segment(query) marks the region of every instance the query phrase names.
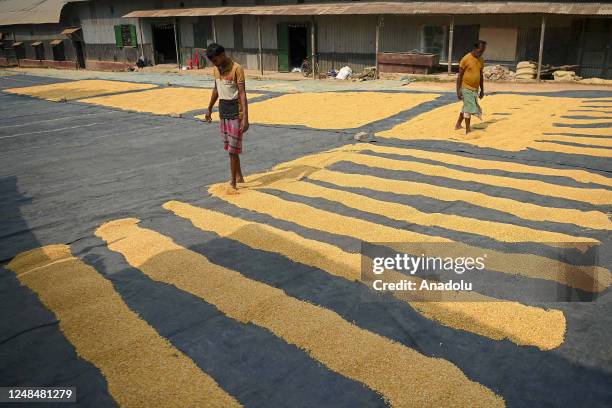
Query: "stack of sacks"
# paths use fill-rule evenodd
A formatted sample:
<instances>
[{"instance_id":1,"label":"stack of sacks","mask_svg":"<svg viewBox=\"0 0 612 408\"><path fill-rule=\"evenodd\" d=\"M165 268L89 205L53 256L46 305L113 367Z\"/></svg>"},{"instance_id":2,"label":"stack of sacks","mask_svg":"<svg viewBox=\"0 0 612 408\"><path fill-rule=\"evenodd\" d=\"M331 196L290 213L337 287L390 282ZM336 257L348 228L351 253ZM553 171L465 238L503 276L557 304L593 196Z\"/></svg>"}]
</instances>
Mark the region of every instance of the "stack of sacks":
<instances>
[{"instance_id":1,"label":"stack of sacks","mask_svg":"<svg viewBox=\"0 0 612 408\"><path fill-rule=\"evenodd\" d=\"M535 63L528 61L522 61L517 64L516 79L534 79L537 74L537 66Z\"/></svg>"},{"instance_id":2,"label":"stack of sacks","mask_svg":"<svg viewBox=\"0 0 612 408\"><path fill-rule=\"evenodd\" d=\"M512 71L500 65L494 65L490 66L486 66L483 71L483 76L484 74L485 79L492 81L496 81L513 80L515 75Z\"/></svg>"},{"instance_id":3,"label":"stack of sacks","mask_svg":"<svg viewBox=\"0 0 612 408\"><path fill-rule=\"evenodd\" d=\"M579 81L580 83L589 84L608 85L612 85L612 79L592 78L588 78L586 79L582 79Z\"/></svg>"},{"instance_id":4,"label":"stack of sacks","mask_svg":"<svg viewBox=\"0 0 612 408\"><path fill-rule=\"evenodd\" d=\"M576 81L580 79L580 77L578 77L574 71L557 70L553 72L553 76L555 81L559 81L570 82Z\"/></svg>"}]
</instances>

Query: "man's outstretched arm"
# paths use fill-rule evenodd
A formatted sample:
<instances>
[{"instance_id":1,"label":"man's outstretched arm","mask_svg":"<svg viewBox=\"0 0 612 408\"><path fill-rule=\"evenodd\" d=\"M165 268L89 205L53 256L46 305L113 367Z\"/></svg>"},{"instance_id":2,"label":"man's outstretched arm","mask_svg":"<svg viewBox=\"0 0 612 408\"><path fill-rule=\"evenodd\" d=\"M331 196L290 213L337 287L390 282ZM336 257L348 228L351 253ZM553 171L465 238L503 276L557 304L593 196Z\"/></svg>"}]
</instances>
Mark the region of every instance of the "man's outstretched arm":
<instances>
[{"instance_id":1,"label":"man's outstretched arm","mask_svg":"<svg viewBox=\"0 0 612 408\"><path fill-rule=\"evenodd\" d=\"M248 103L246 93L245 82L240 82L242 83L238 83L239 96L240 102L242 109L242 114L241 131L242 133L246 132L249 128L248 109Z\"/></svg>"},{"instance_id":2,"label":"man's outstretched arm","mask_svg":"<svg viewBox=\"0 0 612 408\"><path fill-rule=\"evenodd\" d=\"M481 68L480 75L480 98L483 98L484 96L484 78L483 71Z\"/></svg>"},{"instance_id":3,"label":"man's outstretched arm","mask_svg":"<svg viewBox=\"0 0 612 408\"><path fill-rule=\"evenodd\" d=\"M463 68L459 68L459 72L457 77L456 88L457 96L459 100L463 99L463 97L461 93L461 86L464 73L464 72Z\"/></svg>"},{"instance_id":4,"label":"man's outstretched arm","mask_svg":"<svg viewBox=\"0 0 612 408\"><path fill-rule=\"evenodd\" d=\"M218 92L215 83L215 87L214 87L212 92L211 97L208 108L208 111L205 116L205 120L209 123L212 119L211 117L212 111L216 102L218 98Z\"/></svg>"}]
</instances>

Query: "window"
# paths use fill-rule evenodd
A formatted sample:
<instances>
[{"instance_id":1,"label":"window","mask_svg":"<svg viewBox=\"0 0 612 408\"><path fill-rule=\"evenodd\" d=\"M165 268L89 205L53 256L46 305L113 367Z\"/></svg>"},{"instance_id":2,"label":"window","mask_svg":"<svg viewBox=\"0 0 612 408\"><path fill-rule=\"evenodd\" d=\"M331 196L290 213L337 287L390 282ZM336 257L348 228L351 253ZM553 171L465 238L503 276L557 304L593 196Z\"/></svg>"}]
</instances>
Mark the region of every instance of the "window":
<instances>
[{"instance_id":1,"label":"window","mask_svg":"<svg viewBox=\"0 0 612 408\"><path fill-rule=\"evenodd\" d=\"M24 46L22 42L15 42L14 41L13 46L15 53L15 55L17 59L25 59L26 57L25 50Z\"/></svg>"},{"instance_id":2,"label":"window","mask_svg":"<svg viewBox=\"0 0 612 408\"><path fill-rule=\"evenodd\" d=\"M57 39L52 41L51 42L50 44L52 47L53 60L58 61L65 61L65 52L62 40Z\"/></svg>"},{"instance_id":3,"label":"window","mask_svg":"<svg viewBox=\"0 0 612 408\"><path fill-rule=\"evenodd\" d=\"M36 41L38 42L31 43L34 48L35 55L35 59L40 60L44 60L45 58L45 51L44 46L42 42Z\"/></svg>"},{"instance_id":4,"label":"window","mask_svg":"<svg viewBox=\"0 0 612 408\"><path fill-rule=\"evenodd\" d=\"M110 14L113 15L114 13L114 6L112 5L110 5Z\"/></svg>"},{"instance_id":5,"label":"window","mask_svg":"<svg viewBox=\"0 0 612 408\"><path fill-rule=\"evenodd\" d=\"M431 53L440 55L444 52L445 38L445 27L441 26L423 26L423 34L422 51L427 53Z\"/></svg>"},{"instance_id":6,"label":"window","mask_svg":"<svg viewBox=\"0 0 612 408\"><path fill-rule=\"evenodd\" d=\"M116 46L120 48L127 47L137 47L137 40L136 29L135 25L115 25L114 28L115 34Z\"/></svg>"}]
</instances>

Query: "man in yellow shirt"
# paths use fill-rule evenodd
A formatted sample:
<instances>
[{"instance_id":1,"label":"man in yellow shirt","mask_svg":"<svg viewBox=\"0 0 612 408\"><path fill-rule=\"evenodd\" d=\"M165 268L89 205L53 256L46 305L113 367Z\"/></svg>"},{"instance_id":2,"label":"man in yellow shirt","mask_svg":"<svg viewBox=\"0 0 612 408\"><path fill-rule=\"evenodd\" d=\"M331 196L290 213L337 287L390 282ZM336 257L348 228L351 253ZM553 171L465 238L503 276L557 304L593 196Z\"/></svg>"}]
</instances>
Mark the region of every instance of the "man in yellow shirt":
<instances>
[{"instance_id":1,"label":"man in yellow shirt","mask_svg":"<svg viewBox=\"0 0 612 408\"><path fill-rule=\"evenodd\" d=\"M462 58L460 62L459 73L457 79L457 95L458 99L463 101L463 107L456 124L455 129L461 129L462 122L465 118L466 134L471 132L470 126L471 116L475 115L481 118L482 111L478 103L478 96L481 100L484 96L484 79L483 75L484 61L482 56L486 48L486 41L479 40L474 46L473 50Z\"/></svg>"}]
</instances>

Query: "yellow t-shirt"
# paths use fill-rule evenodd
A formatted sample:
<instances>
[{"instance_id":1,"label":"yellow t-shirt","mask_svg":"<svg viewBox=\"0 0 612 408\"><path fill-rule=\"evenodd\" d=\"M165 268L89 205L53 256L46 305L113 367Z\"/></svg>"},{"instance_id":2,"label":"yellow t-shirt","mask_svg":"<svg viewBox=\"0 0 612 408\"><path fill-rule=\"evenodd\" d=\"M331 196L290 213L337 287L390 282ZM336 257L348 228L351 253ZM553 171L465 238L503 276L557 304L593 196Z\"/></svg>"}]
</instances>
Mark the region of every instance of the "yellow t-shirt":
<instances>
[{"instance_id":1,"label":"yellow t-shirt","mask_svg":"<svg viewBox=\"0 0 612 408\"><path fill-rule=\"evenodd\" d=\"M484 67L484 59L481 57L477 58L473 56L471 52L463 57L460 62L460 68L464 70L461 86L477 92L479 90L481 77L480 76L481 71Z\"/></svg>"}]
</instances>

